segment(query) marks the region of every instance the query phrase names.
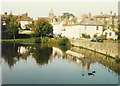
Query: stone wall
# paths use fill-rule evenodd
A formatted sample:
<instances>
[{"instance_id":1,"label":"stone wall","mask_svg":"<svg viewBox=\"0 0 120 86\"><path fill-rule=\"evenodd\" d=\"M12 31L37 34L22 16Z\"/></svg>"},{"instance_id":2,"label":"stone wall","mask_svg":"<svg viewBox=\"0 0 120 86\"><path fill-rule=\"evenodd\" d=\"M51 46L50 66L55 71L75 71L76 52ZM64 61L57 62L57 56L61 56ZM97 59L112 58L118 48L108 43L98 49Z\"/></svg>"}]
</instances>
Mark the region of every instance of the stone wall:
<instances>
[{"instance_id":1,"label":"stone wall","mask_svg":"<svg viewBox=\"0 0 120 86\"><path fill-rule=\"evenodd\" d=\"M120 44L111 42L102 42L104 43L98 42L90 42L90 40L83 40L71 39L71 41L72 45L77 46L81 46L85 48L99 52L113 57L118 57L119 56L118 52L120 52L118 48L118 44L119 46Z\"/></svg>"}]
</instances>

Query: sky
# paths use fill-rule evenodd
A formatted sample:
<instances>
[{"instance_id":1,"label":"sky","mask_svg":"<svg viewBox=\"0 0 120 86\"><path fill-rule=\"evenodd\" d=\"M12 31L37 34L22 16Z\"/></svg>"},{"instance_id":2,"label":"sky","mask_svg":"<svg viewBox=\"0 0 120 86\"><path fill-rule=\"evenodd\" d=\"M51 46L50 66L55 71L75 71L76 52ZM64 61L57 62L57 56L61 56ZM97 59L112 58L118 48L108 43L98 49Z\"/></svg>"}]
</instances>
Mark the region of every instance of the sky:
<instances>
[{"instance_id":1,"label":"sky","mask_svg":"<svg viewBox=\"0 0 120 86\"><path fill-rule=\"evenodd\" d=\"M105 2L101 0L97 1L91 0L91 3L89 0L85 1L87 0L82 1L74 0L68 1L70 0L63 1L53 0L49 1L45 0L46 1L31 0L27 1L27 0L26 1L22 0L21 1L19 0L17 1L13 0L9 1L11 0L4 0L3 2L2 0L1 7L1 14L4 14L4 12L8 12L8 13L12 12L14 14L19 15L23 13L26 13L27 12L29 16L35 19L37 19L39 17L47 17L49 13L49 12L52 8L55 15L56 14L58 16L63 14L61 13L67 12L72 13L76 16L78 17L85 13L87 13L91 12L93 14L91 15L100 14L101 10L104 14L110 13L111 10L114 13L118 13L118 4L117 0L113 0L109 1L111 0Z\"/></svg>"}]
</instances>

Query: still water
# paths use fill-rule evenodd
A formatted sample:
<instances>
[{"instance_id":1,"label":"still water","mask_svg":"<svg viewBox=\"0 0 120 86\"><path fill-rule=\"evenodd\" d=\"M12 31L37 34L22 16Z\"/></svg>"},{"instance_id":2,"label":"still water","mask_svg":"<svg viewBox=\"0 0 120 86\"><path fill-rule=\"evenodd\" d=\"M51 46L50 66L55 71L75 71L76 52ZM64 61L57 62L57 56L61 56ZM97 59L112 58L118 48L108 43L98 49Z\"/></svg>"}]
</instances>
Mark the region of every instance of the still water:
<instances>
[{"instance_id":1,"label":"still water","mask_svg":"<svg viewBox=\"0 0 120 86\"><path fill-rule=\"evenodd\" d=\"M49 47L38 45L27 45L13 44L3 43L2 46L2 62L3 60L2 69L2 83L5 84L118 84L118 79L119 73L118 67L120 67L120 64L115 62L115 60L106 56L90 51L83 49L78 48L76 47L66 48L65 46L55 47ZM74 55L81 55L81 57L78 57ZM72 53L67 53L69 51Z\"/></svg>"}]
</instances>

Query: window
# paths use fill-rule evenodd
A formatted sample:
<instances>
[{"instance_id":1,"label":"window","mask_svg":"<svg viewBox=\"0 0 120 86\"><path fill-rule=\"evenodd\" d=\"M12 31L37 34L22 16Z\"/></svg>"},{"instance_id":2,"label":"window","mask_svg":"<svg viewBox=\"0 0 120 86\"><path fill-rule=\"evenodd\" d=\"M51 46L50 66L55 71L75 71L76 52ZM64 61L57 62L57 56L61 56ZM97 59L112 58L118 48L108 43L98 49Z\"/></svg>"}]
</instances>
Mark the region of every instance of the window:
<instances>
[{"instance_id":1,"label":"window","mask_svg":"<svg viewBox=\"0 0 120 86\"><path fill-rule=\"evenodd\" d=\"M110 36L113 34L110 32L109 35Z\"/></svg>"},{"instance_id":2,"label":"window","mask_svg":"<svg viewBox=\"0 0 120 86\"><path fill-rule=\"evenodd\" d=\"M107 37L107 32L105 34Z\"/></svg>"},{"instance_id":3,"label":"window","mask_svg":"<svg viewBox=\"0 0 120 86\"><path fill-rule=\"evenodd\" d=\"M98 30L99 29L97 25L96 30Z\"/></svg>"}]
</instances>

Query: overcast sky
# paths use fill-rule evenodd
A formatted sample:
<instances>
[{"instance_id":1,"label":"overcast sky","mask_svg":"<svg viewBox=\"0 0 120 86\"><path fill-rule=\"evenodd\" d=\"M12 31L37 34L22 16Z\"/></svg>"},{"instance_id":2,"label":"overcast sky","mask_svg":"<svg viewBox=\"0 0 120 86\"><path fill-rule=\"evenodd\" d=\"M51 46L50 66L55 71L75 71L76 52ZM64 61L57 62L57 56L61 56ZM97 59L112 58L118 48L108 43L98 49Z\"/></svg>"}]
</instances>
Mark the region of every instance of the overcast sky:
<instances>
[{"instance_id":1,"label":"overcast sky","mask_svg":"<svg viewBox=\"0 0 120 86\"><path fill-rule=\"evenodd\" d=\"M18 14L16 15L20 14L25 13L27 12L30 17L35 18L43 16L48 16L50 9L52 8L54 12L57 16L60 15L65 12L73 13L74 15L79 16L83 14L84 13L92 12L90 13L95 14L100 14L101 11L106 14L110 12L111 11L113 11L113 13L118 13L118 2L113 0L114 1L104 2L99 2L91 1L93 2L74 1L75 2L71 1L72 2L68 1L63 2L57 1L50 1L52 2L45 1L47 2L39 1L32 0L28 1L19 1L19 0L15 2L14 0L11 2L8 0L4 0L6 1L2 1L1 10L1 14L5 13L3 12L8 12L8 13L12 12L14 14Z\"/></svg>"}]
</instances>

